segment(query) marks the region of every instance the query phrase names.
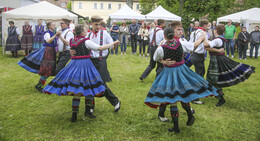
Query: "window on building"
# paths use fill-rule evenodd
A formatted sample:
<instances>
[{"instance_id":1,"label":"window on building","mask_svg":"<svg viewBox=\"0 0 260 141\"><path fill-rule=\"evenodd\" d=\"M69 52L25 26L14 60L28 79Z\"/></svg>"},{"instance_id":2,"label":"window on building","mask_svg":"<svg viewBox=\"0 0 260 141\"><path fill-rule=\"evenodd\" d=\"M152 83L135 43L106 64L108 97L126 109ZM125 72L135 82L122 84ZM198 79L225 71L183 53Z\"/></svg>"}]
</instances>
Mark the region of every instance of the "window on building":
<instances>
[{"instance_id":1,"label":"window on building","mask_svg":"<svg viewBox=\"0 0 260 141\"><path fill-rule=\"evenodd\" d=\"M108 3L108 9L111 10L112 8L112 7L111 3Z\"/></svg>"},{"instance_id":2,"label":"window on building","mask_svg":"<svg viewBox=\"0 0 260 141\"><path fill-rule=\"evenodd\" d=\"M140 9L140 5L138 4L136 4L136 10L139 10Z\"/></svg>"},{"instance_id":3,"label":"window on building","mask_svg":"<svg viewBox=\"0 0 260 141\"><path fill-rule=\"evenodd\" d=\"M61 7L66 7L66 3L64 1L62 4L61 2Z\"/></svg>"},{"instance_id":4,"label":"window on building","mask_svg":"<svg viewBox=\"0 0 260 141\"><path fill-rule=\"evenodd\" d=\"M100 3L100 9L104 9L104 4L102 3Z\"/></svg>"},{"instance_id":5,"label":"window on building","mask_svg":"<svg viewBox=\"0 0 260 141\"><path fill-rule=\"evenodd\" d=\"M82 2L79 2L78 4L78 8L81 9L82 9Z\"/></svg>"},{"instance_id":6,"label":"window on building","mask_svg":"<svg viewBox=\"0 0 260 141\"><path fill-rule=\"evenodd\" d=\"M94 9L97 9L97 3L94 3Z\"/></svg>"},{"instance_id":7,"label":"window on building","mask_svg":"<svg viewBox=\"0 0 260 141\"><path fill-rule=\"evenodd\" d=\"M118 9L121 9L121 4L118 4Z\"/></svg>"}]
</instances>

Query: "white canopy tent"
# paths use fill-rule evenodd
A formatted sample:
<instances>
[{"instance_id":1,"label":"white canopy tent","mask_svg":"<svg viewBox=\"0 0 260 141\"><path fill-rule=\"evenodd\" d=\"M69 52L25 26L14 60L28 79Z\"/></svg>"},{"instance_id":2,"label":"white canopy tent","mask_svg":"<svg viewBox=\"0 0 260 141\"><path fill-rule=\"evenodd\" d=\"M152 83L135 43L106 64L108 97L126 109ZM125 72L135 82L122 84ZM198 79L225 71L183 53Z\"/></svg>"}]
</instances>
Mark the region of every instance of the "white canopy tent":
<instances>
[{"instance_id":1,"label":"white canopy tent","mask_svg":"<svg viewBox=\"0 0 260 141\"><path fill-rule=\"evenodd\" d=\"M125 20L140 19L145 19L145 16L131 9L128 5L124 5L123 7L116 12L112 14L109 15L109 17L113 20Z\"/></svg>"},{"instance_id":2,"label":"white canopy tent","mask_svg":"<svg viewBox=\"0 0 260 141\"><path fill-rule=\"evenodd\" d=\"M4 45L8 35L7 30L9 26L9 21L14 21L15 25L19 29L21 34L22 34L22 27L24 24L24 20L28 20L31 26L32 25L33 26L37 24L37 19L42 19L43 23L53 21L51 22L55 22L57 27L58 27L59 23L62 18L73 20L77 23L78 16L67 11L67 10L57 6L45 1L44 1L34 4L33 4L15 9L7 12L4 12L2 18L2 29L3 45Z\"/></svg>"},{"instance_id":3,"label":"white canopy tent","mask_svg":"<svg viewBox=\"0 0 260 141\"><path fill-rule=\"evenodd\" d=\"M151 12L146 15L146 19L152 19L150 20L157 19L162 19L170 21L181 21L181 17L178 16L170 12L165 9L160 5L161 6L159 6Z\"/></svg>"},{"instance_id":4,"label":"white canopy tent","mask_svg":"<svg viewBox=\"0 0 260 141\"><path fill-rule=\"evenodd\" d=\"M248 29L249 25L249 24L254 23L260 23L260 8L253 8L243 11L235 13L228 15L218 18L217 19L217 23L222 22L226 22L230 19L234 22L243 23Z\"/></svg>"}]
</instances>

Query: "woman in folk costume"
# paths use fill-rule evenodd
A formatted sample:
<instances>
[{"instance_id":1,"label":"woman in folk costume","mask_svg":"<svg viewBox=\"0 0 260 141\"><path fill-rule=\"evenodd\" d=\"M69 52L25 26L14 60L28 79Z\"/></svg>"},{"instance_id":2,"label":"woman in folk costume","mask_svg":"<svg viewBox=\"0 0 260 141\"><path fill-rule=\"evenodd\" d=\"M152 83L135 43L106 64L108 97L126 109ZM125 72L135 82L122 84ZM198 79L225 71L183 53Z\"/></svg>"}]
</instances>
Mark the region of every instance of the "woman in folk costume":
<instances>
[{"instance_id":1,"label":"woman in folk costume","mask_svg":"<svg viewBox=\"0 0 260 141\"><path fill-rule=\"evenodd\" d=\"M39 91L42 92L43 88L43 87L45 84L46 79L50 76L55 76L56 60L56 53L55 48L57 45L57 39L56 37L60 36L61 31L57 31L55 35L54 33L55 29L55 24L51 22L50 22L46 24L48 29L44 34L44 42L43 47L33 52L18 62L18 66L19 65L28 71L34 73L38 73L41 77L38 84L34 87Z\"/></svg>"},{"instance_id":2,"label":"woman in folk costume","mask_svg":"<svg viewBox=\"0 0 260 141\"><path fill-rule=\"evenodd\" d=\"M218 96L217 90L213 87L205 80L200 76L187 67L184 63L183 56L183 49L178 39L174 39L174 33L173 28L169 27L164 30L164 38L166 39L166 43L159 47L155 51L153 59L157 61L162 58L164 60L169 58L176 61L176 63L170 66L165 65L163 70L155 80L145 100L145 104L146 104L152 108L157 108L162 104L166 104L166 105L170 104L170 111L174 125L174 127L169 129L170 132L174 131L174 132L178 133L180 132L178 124L178 120L179 114L177 106L177 102L189 103L193 100L213 95ZM193 125L195 119L190 108L185 108L188 116L187 126Z\"/></svg>"},{"instance_id":3,"label":"woman in folk costume","mask_svg":"<svg viewBox=\"0 0 260 141\"><path fill-rule=\"evenodd\" d=\"M236 62L232 60L225 56L224 47L224 42L226 41L222 36L225 30L225 29L224 25L218 25L215 30L213 35L217 35L215 39L211 41L204 41L204 45L205 49L209 51L210 55L210 63L208 69L207 75L207 79L211 84L212 85L218 89L217 91L219 95L219 102L215 105L217 106L221 106L226 102L224 98L224 94L222 90L223 87L227 87L232 86L244 81L250 77L252 73L254 73L255 68L252 66L245 64ZM218 50L222 48L222 51Z\"/></svg>"},{"instance_id":4,"label":"woman in folk costume","mask_svg":"<svg viewBox=\"0 0 260 141\"><path fill-rule=\"evenodd\" d=\"M33 50L36 50L42 47L44 42L44 31L45 27L46 26L42 25L42 20L39 19L38 21L38 25L35 25L34 29L33 27L33 30L35 34L33 40Z\"/></svg>"},{"instance_id":5,"label":"woman in folk costume","mask_svg":"<svg viewBox=\"0 0 260 141\"><path fill-rule=\"evenodd\" d=\"M85 97L85 104L86 108L85 115L91 118L95 118L91 111L92 103L95 96L99 96L104 93L105 87L101 77L97 70L90 59L91 49L96 51L101 50L105 50L111 47L111 46L119 44L119 41L113 42L113 43L101 46L89 40L89 38L85 38L87 33L87 29L82 25L75 26L75 32L76 36L70 41L70 45L71 49L76 50L76 54L70 58L72 59L67 66L61 70L51 82L43 89L44 93L50 94L54 93L60 96L68 96L66 95L74 96L72 102L72 113L71 122L75 122L77 119L77 115L80 102L80 97L83 96Z\"/></svg>"},{"instance_id":6,"label":"woman in folk costume","mask_svg":"<svg viewBox=\"0 0 260 141\"><path fill-rule=\"evenodd\" d=\"M10 28L9 26L8 29L8 37L6 41L5 51L11 51L13 57L17 58L18 56L18 51L19 49L20 51L21 45L19 38L20 33L18 28L14 26L14 22L13 21L9 21Z\"/></svg>"},{"instance_id":7,"label":"woman in folk costume","mask_svg":"<svg viewBox=\"0 0 260 141\"><path fill-rule=\"evenodd\" d=\"M32 26L29 25L29 21L25 21L25 25L23 27L23 33L21 41L21 46L22 50L25 50L26 57L28 54L28 52L31 53L33 46L33 39Z\"/></svg>"}]
</instances>

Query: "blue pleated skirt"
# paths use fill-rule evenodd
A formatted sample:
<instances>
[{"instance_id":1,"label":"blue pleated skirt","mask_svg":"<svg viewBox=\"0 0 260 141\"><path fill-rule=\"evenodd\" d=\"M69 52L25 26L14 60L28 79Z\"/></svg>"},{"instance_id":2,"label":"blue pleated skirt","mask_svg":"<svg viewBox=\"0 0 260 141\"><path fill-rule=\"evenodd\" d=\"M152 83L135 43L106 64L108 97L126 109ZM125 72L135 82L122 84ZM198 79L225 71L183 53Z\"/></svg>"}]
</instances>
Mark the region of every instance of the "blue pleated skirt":
<instances>
[{"instance_id":1,"label":"blue pleated skirt","mask_svg":"<svg viewBox=\"0 0 260 141\"><path fill-rule=\"evenodd\" d=\"M104 93L105 89L105 87L100 75L89 58L84 58L86 59L72 59L66 67L62 69L50 83L43 89L44 93L51 94L56 94L60 96L69 95L75 95L86 96L90 95L95 96L100 96Z\"/></svg>"},{"instance_id":2,"label":"blue pleated skirt","mask_svg":"<svg viewBox=\"0 0 260 141\"><path fill-rule=\"evenodd\" d=\"M37 50L43 47L43 43L33 43L33 50Z\"/></svg>"},{"instance_id":3,"label":"blue pleated skirt","mask_svg":"<svg viewBox=\"0 0 260 141\"><path fill-rule=\"evenodd\" d=\"M196 99L211 96L218 96L217 89L210 85L208 81L207 81L189 68L184 64L183 65L176 67L169 68L165 66L163 70L160 74L156 79L152 85L152 86L145 100L145 104L153 108L157 108L160 104L170 104L175 103L179 101L186 103L190 102Z\"/></svg>"},{"instance_id":4,"label":"blue pleated skirt","mask_svg":"<svg viewBox=\"0 0 260 141\"><path fill-rule=\"evenodd\" d=\"M40 68L42 60L44 55L45 49L46 48L44 45L43 47L31 53L18 62L18 66L19 65L23 68L30 72L35 73L39 73Z\"/></svg>"}]
</instances>

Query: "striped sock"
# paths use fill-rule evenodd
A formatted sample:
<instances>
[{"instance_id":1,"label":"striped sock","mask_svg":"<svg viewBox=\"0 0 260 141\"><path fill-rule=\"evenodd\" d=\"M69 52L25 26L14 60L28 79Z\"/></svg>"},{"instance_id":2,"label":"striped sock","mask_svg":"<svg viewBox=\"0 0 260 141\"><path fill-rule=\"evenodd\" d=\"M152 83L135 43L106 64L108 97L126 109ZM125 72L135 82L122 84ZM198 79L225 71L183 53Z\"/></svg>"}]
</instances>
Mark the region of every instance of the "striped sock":
<instances>
[{"instance_id":1,"label":"striped sock","mask_svg":"<svg viewBox=\"0 0 260 141\"><path fill-rule=\"evenodd\" d=\"M72 100L72 111L74 112L78 112L79 110L80 100L80 96L74 96Z\"/></svg>"}]
</instances>

